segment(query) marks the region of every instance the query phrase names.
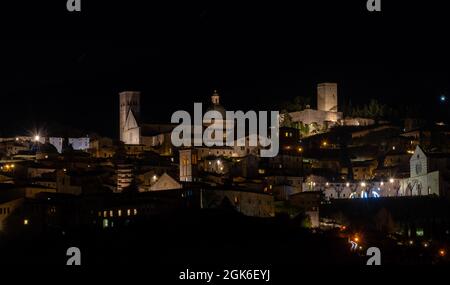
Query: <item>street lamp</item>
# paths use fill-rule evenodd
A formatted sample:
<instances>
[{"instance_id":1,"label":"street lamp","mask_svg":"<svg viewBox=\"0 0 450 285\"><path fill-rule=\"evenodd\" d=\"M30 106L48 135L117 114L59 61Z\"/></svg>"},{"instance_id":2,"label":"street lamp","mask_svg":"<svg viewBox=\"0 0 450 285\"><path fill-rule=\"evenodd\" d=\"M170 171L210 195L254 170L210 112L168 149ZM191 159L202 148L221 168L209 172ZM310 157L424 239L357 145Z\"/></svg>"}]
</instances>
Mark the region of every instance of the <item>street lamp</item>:
<instances>
[{"instance_id":1,"label":"street lamp","mask_svg":"<svg viewBox=\"0 0 450 285\"><path fill-rule=\"evenodd\" d=\"M36 142L40 141L40 136L39 135L35 135L34 137L34 141Z\"/></svg>"}]
</instances>

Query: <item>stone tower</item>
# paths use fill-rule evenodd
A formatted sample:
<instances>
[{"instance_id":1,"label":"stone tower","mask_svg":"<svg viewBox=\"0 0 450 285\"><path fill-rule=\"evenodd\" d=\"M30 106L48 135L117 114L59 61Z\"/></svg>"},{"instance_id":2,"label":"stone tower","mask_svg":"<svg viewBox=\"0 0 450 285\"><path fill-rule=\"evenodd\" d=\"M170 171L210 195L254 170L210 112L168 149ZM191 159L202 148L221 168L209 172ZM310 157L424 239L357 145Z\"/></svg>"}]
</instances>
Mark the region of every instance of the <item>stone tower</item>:
<instances>
[{"instance_id":1,"label":"stone tower","mask_svg":"<svg viewBox=\"0 0 450 285\"><path fill-rule=\"evenodd\" d=\"M337 84L335 83L320 83L317 87L317 109L321 111L329 111L336 112L338 111L337 92Z\"/></svg>"},{"instance_id":2,"label":"stone tower","mask_svg":"<svg viewBox=\"0 0 450 285\"><path fill-rule=\"evenodd\" d=\"M211 100L213 105L219 105L220 103L220 97L217 91L218 90L214 90L212 97L211 95Z\"/></svg>"},{"instance_id":3,"label":"stone tower","mask_svg":"<svg viewBox=\"0 0 450 285\"><path fill-rule=\"evenodd\" d=\"M179 180L185 182L189 182L196 181L197 175L198 153L197 149L182 149L180 150L179 151L179 158L180 168L179 166L180 171Z\"/></svg>"},{"instance_id":4,"label":"stone tower","mask_svg":"<svg viewBox=\"0 0 450 285\"><path fill-rule=\"evenodd\" d=\"M119 93L120 99L120 140L127 144L140 144L140 130L139 126L140 116L140 92L136 91L126 91Z\"/></svg>"}]
</instances>

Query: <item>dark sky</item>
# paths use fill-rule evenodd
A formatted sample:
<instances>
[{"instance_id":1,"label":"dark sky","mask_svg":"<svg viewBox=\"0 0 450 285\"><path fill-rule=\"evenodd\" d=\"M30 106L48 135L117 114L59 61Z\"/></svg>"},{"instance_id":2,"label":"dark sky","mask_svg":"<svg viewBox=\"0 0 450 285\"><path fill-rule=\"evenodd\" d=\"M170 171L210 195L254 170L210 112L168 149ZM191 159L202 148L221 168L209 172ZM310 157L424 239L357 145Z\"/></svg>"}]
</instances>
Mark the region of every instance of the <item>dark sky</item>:
<instances>
[{"instance_id":1,"label":"dark sky","mask_svg":"<svg viewBox=\"0 0 450 285\"><path fill-rule=\"evenodd\" d=\"M269 109L279 102L298 96L314 96L316 84L322 81L338 82L340 100L350 99L355 103L366 103L371 97L394 106L408 103L427 106L426 112L433 112L440 94L450 94L449 50L446 38L448 34L445 11L438 6L428 6L424 0L419 8L410 1L399 1L398 7L383 0L383 13L376 16L365 11L365 1L317 1L299 5L281 1L242 4L223 1L213 3L200 1L193 4L169 2L149 7L138 4L145 1L122 1L108 5L101 1L95 6L86 0L82 16L71 15L43 0L33 6L13 6L2 10L2 31L5 36L1 42L0 57L0 91L2 111L0 115L0 135L15 132L23 133L35 126L50 128L55 123L113 136L117 135L118 107L118 92L125 89L142 90L143 117L147 121L169 121L172 111L191 108L194 101L208 101L213 89L219 89L225 107L232 110Z\"/></svg>"}]
</instances>

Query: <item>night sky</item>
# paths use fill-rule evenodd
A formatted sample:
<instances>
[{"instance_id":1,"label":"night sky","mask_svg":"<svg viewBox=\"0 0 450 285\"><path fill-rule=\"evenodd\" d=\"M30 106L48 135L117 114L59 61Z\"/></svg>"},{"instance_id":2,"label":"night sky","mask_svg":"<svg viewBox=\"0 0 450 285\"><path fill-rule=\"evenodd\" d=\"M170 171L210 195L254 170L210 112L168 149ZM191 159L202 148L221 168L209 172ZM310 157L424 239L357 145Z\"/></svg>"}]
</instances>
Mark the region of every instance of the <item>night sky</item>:
<instances>
[{"instance_id":1,"label":"night sky","mask_svg":"<svg viewBox=\"0 0 450 285\"><path fill-rule=\"evenodd\" d=\"M27 7L22 1L2 9L1 28L4 36L1 42L0 57L1 135L26 132L34 127L51 129L55 123L111 136L118 136L118 92L127 89L142 90L142 113L145 121L168 122L173 111L181 109L191 109L194 101L208 102L213 89L218 89L224 106L229 110L270 109L282 101L298 96L312 96L315 103L316 83L330 81L339 83L339 101L351 99L354 104L366 103L371 97L393 106L405 104L420 104L426 113L434 114L439 105L438 99L441 94L450 95L450 80L448 39L448 24L445 9L422 2L420 8L411 1L398 1L399 7L384 1L382 15L374 15L365 11L365 1L318 1L300 6L281 1L262 4L257 2L246 5L222 1L212 4L200 1L190 5L171 2L144 7L139 1L121 1L107 6L105 1L96 1L98 6L85 2L83 16L72 15L64 11L65 1L59 6L40 2Z\"/></svg>"}]
</instances>

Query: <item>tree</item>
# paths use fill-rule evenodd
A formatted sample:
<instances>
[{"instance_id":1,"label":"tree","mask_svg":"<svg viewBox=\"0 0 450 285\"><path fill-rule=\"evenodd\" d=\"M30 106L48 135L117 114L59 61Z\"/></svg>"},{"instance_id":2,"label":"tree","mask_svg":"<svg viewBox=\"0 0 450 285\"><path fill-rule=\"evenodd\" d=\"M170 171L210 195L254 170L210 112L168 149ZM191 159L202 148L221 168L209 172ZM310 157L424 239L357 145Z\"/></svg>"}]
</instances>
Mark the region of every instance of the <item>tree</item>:
<instances>
[{"instance_id":1,"label":"tree","mask_svg":"<svg viewBox=\"0 0 450 285\"><path fill-rule=\"evenodd\" d=\"M293 124L291 115L289 114L287 110L282 110L281 113L282 118L281 127L294 127L294 124Z\"/></svg>"},{"instance_id":2,"label":"tree","mask_svg":"<svg viewBox=\"0 0 450 285\"><path fill-rule=\"evenodd\" d=\"M310 129L308 124L304 124L301 122L300 121L299 128L300 132L302 136L308 136L310 132Z\"/></svg>"},{"instance_id":3,"label":"tree","mask_svg":"<svg viewBox=\"0 0 450 285\"><path fill-rule=\"evenodd\" d=\"M281 104L280 109L286 110L288 112L293 112L300 111L306 108L307 105L310 105L311 99L310 97L305 97L297 96L291 101L286 101L282 103Z\"/></svg>"},{"instance_id":4,"label":"tree","mask_svg":"<svg viewBox=\"0 0 450 285\"><path fill-rule=\"evenodd\" d=\"M371 99L368 104L366 104L362 106L357 106L351 109L349 109L349 113L353 117L361 117L370 118L375 120L379 120L380 119L385 118L388 108L386 105L382 104L375 99Z\"/></svg>"}]
</instances>

